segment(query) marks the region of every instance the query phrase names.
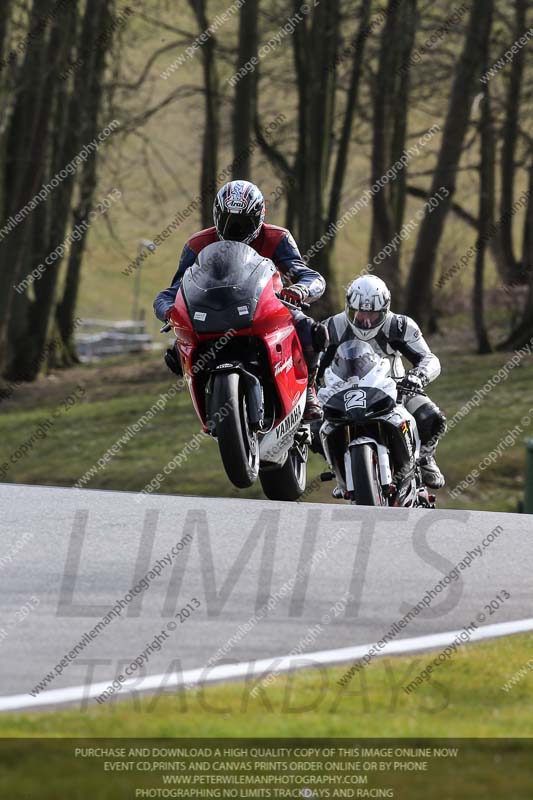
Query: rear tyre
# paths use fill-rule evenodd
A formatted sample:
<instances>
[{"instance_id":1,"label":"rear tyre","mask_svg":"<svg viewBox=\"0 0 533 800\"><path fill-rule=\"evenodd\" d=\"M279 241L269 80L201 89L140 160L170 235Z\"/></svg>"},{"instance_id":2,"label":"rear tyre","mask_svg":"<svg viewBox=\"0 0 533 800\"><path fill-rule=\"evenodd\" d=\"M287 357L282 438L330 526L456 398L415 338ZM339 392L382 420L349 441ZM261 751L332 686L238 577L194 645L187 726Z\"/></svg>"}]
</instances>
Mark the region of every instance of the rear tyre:
<instances>
[{"instance_id":1,"label":"rear tyre","mask_svg":"<svg viewBox=\"0 0 533 800\"><path fill-rule=\"evenodd\" d=\"M306 488L308 447L304 445L300 450L304 458L303 462L295 447L289 451L285 464L281 467L276 469L260 470L259 475L264 494L268 499L282 501L295 501L302 496Z\"/></svg>"},{"instance_id":2,"label":"rear tyre","mask_svg":"<svg viewBox=\"0 0 533 800\"><path fill-rule=\"evenodd\" d=\"M237 488L247 488L256 481L259 469L259 450L257 433L250 431L244 382L238 373L219 373L214 380L211 416L214 422L219 448L224 468L229 479Z\"/></svg>"},{"instance_id":3,"label":"rear tyre","mask_svg":"<svg viewBox=\"0 0 533 800\"><path fill-rule=\"evenodd\" d=\"M350 493L352 502L358 505L371 506L386 506L388 503L383 493L380 481L379 466L376 450L368 443L352 446L350 455L352 472L355 490Z\"/></svg>"}]
</instances>

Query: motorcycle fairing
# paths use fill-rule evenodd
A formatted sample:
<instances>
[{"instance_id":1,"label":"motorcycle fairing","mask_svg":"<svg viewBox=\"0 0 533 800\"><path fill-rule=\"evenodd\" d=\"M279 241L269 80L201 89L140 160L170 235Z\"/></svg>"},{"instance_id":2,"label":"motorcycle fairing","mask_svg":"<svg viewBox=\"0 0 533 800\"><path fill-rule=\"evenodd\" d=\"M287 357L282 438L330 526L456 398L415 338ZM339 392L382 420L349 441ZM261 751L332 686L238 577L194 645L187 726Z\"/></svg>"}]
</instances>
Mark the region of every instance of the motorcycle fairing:
<instances>
[{"instance_id":1,"label":"motorcycle fairing","mask_svg":"<svg viewBox=\"0 0 533 800\"><path fill-rule=\"evenodd\" d=\"M415 464L419 457L420 441L415 420L402 404L398 404L396 383L390 378L390 363L384 359L361 376L353 376L346 380L341 379L332 372L329 376L329 386L319 391L319 399L323 405L325 420L319 433L328 463L335 473L342 491L354 491L350 455L351 448L366 443L374 447L378 456L380 480L383 487L389 486L394 480L389 464L391 452L393 462L401 469L411 465L412 474L403 475L400 485L400 494L395 500L406 500L405 505L410 505L409 497L416 491L414 476ZM347 424L362 429L360 435L353 439L347 448L343 441ZM372 437L372 426L380 424L386 436L386 442L378 441L378 437ZM336 458L336 452L342 448L343 459Z\"/></svg>"},{"instance_id":2,"label":"motorcycle fairing","mask_svg":"<svg viewBox=\"0 0 533 800\"><path fill-rule=\"evenodd\" d=\"M186 378L196 412L206 428L205 385L196 371L199 353L210 345L217 351L213 363L205 367L206 372L215 369L216 363L235 362L239 369L253 371L250 361L256 361L255 354L259 350L263 355L263 373L256 372L262 383L265 395L272 399L272 427L276 428L304 401L307 387L307 369L291 312L276 295L282 288L281 278L273 263L259 255L247 245L237 242L216 242L201 250L197 263L186 272L175 301L171 319ZM223 339L229 340L222 350L217 350L218 344ZM205 315L205 319L193 319L197 311ZM248 305L247 313L239 313L239 306ZM229 297L232 301L228 307L225 303Z\"/></svg>"},{"instance_id":3,"label":"motorcycle fairing","mask_svg":"<svg viewBox=\"0 0 533 800\"><path fill-rule=\"evenodd\" d=\"M330 397L323 405L324 414L325 418L334 421L358 424L364 424L375 418L391 412L396 406L396 401L390 395L379 388L360 386L356 388L344 389Z\"/></svg>"},{"instance_id":4,"label":"motorcycle fairing","mask_svg":"<svg viewBox=\"0 0 533 800\"><path fill-rule=\"evenodd\" d=\"M365 343L357 343L349 342L340 346L338 352L341 356L346 349L350 352L360 350L361 354L360 360L363 364L363 374L340 377L336 374L333 367L327 368L324 374L325 386L319 390L318 396L321 404L325 404L336 394L349 389L364 388L368 389L373 388L378 389L388 395L392 400L397 401L397 389L395 381L390 376L390 362L385 358L381 358ZM363 363L366 356L367 364Z\"/></svg>"},{"instance_id":5,"label":"motorcycle fairing","mask_svg":"<svg viewBox=\"0 0 533 800\"><path fill-rule=\"evenodd\" d=\"M260 458L262 462L275 463L282 465L286 460L289 447L292 442L294 435L299 428L301 424L305 407L306 397L304 393L300 398L295 407L268 432L260 441Z\"/></svg>"},{"instance_id":6,"label":"motorcycle fairing","mask_svg":"<svg viewBox=\"0 0 533 800\"><path fill-rule=\"evenodd\" d=\"M415 419L407 410L404 405L397 405L395 409L388 414L383 416L383 421L397 430L406 444L407 449L409 453L413 450L414 458L417 461L419 457L421 444Z\"/></svg>"},{"instance_id":7,"label":"motorcycle fairing","mask_svg":"<svg viewBox=\"0 0 533 800\"><path fill-rule=\"evenodd\" d=\"M231 329L240 330L251 326L259 300L264 288L277 271L272 261L259 255L251 247L239 242L215 242L201 250L194 265L185 272L181 286L182 291L193 328L198 333L208 333L223 332Z\"/></svg>"}]
</instances>

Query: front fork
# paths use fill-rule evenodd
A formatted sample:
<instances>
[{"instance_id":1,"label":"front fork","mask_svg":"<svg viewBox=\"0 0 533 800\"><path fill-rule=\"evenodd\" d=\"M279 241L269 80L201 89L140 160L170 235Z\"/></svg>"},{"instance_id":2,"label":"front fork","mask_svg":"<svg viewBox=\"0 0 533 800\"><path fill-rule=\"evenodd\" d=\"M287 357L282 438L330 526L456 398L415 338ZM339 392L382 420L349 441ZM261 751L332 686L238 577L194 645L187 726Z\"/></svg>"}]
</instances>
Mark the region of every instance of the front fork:
<instances>
[{"instance_id":1,"label":"front fork","mask_svg":"<svg viewBox=\"0 0 533 800\"><path fill-rule=\"evenodd\" d=\"M218 365L212 372L206 386L206 425L208 432L213 433L216 427L213 418L214 414L221 409L212 409L213 384L215 375L221 372L237 372L244 382L246 389L246 404L248 415L247 423L251 432L256 432L262 429L264 420L264 413L263 390L260 381L256 376L249 372L239 363Z\"/></svg>"},{"instance_id":2,"label":"front fork","mask_svg":"<svg viewBox=\"0 0 533 800\"><path fill-rule=\"evenodd\" d=\"M302 424L294 436L294 441L292 449L296 454L301 463L306 463L308 459L308 449L312 444L311 428L309 424Z\"/></svg>"},{"instance_id":3,"label":"front fork","mask_svg":"<svg viewBox=\"0 0 533 800\"><path fill-rule=\"evenodd\" d=\"M351 465L351 451L352 447L363 444L369 444L376 449L378 457L378 463L381 487L387 495L386 489L392 485L392 474L390 466L390 454L388 448L384 445L369 437L361 436L350 441L345 453L346 482L348 491L354 491L354 484Z\"/></svg>"}]
</instances>

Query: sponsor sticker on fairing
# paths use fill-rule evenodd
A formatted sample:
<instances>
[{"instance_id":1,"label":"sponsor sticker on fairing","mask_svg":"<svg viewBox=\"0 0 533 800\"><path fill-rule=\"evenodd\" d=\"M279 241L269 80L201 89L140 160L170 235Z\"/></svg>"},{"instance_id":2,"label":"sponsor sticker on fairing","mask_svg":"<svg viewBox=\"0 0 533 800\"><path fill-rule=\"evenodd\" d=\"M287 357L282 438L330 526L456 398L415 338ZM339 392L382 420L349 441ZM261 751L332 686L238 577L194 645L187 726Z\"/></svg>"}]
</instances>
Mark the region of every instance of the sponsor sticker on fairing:
<instances>
[{"instance_id":1,"label":"sponsor sticker on fairing","mask_svg":"<svg viewBox=\"0 0 533 800\"><path fill-rule=\"evenodd\" d=\"M275 376L277 376L283 371L287 371L292 368L293 364L293 359L290 355L285 362L281 362L276 365L275 372Z\"/></svg>"},{"instance_id":2,"label":"sponsor sticker on fairing","mask_svg":"<svg viewBox=\"0 0 533 800\"><path fill-rule=\"evenodd\" d=\"M356 408L367 408L367 400L365 391L361 389L355 389L346 393L344 397L346 411Z\"/></svg>"}]
</instances>

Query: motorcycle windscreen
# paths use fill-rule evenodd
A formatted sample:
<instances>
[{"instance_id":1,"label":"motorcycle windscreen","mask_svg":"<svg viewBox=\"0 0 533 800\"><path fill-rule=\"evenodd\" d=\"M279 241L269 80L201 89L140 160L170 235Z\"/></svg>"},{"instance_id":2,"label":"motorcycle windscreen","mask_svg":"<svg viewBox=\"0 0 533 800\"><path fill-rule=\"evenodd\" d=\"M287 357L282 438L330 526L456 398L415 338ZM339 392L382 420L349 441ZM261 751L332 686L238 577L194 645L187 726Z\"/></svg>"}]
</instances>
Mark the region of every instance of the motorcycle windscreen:
<instances>
[{"instance_id":1,"label":"motorcycle windscreen","mask_svg":"<svg viewBox=\"0 0 533 800\"><path fill-rule=\"evenodd\" d=\"M249 327L252 323L254 315L261 293L276 271L273 262L261 256L249 246L239 242L224 241L214 243L204 248L200 253L195 264L185 272L181 287L193 327L199 333L225 332L231 329L237 330Z\"/></svg>"},{"instance_id":2,"label":"motorcycle windscreen","mask_svg":"<svg viewBox=\"0 0 533 800\"><path fill-rule=\"evenodd\" d=\"M338 377L340 381L348 381L353 377L363 378L375 367L381 363L381 358L372 348L368 343L358 340L354 340L343 343L337 350L334 359L331 365L332 372Z\"/></svg>"}]
</instances>

